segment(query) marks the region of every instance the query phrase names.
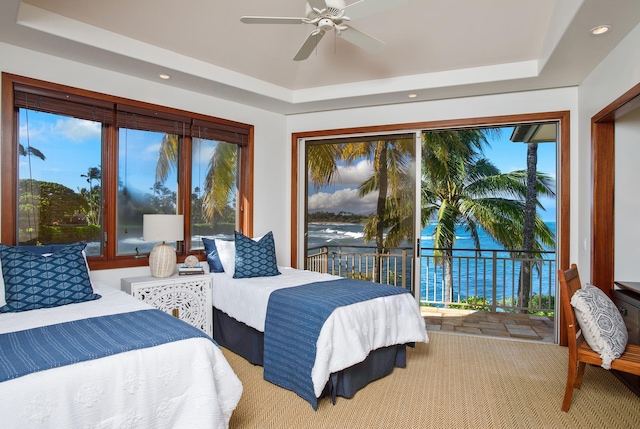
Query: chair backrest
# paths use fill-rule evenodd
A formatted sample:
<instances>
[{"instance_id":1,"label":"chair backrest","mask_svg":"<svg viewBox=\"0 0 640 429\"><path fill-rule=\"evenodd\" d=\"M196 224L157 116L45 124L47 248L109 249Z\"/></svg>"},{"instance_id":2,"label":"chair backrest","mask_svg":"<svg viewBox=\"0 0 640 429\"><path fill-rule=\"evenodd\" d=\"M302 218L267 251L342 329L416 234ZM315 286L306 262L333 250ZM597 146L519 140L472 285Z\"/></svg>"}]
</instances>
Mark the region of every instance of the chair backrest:
<instances>
[{"instance_id":1,"label":"chair backrest","mask_svg":"<svg viewBox=\"0 0 640 429\"><path fill-rule=\"evenodd\" d=\"M566 325L569 349L570 354L577 353L577 348L581 345L584 340L582 333L578 325L573 308L570 303L572 296L577 290L581 289L582 285L576 264L572 264L569 270L558 270L558 277L560 285L560 293L561 309L564 315L564 320Z\"/></svg>"}]
</instances>

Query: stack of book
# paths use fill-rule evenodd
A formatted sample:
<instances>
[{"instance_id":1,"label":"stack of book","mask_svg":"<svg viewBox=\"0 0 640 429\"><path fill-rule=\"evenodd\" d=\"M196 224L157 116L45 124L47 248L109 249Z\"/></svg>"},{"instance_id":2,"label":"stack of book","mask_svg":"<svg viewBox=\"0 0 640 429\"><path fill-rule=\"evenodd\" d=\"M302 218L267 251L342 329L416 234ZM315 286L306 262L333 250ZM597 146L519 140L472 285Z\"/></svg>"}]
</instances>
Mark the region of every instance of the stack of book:
<instances>
[{"instance_id":1,"label":"stack of book","mask_svg":"<svg viewBox=\"0 0 640 429\"><path fill-rule=\"evenodd\" d=\"M204 270L202 266L200 266L188 267L183 265L178 268L178 271L179 275L200 275L204 274Z\"/></svg>"}]
</instances>

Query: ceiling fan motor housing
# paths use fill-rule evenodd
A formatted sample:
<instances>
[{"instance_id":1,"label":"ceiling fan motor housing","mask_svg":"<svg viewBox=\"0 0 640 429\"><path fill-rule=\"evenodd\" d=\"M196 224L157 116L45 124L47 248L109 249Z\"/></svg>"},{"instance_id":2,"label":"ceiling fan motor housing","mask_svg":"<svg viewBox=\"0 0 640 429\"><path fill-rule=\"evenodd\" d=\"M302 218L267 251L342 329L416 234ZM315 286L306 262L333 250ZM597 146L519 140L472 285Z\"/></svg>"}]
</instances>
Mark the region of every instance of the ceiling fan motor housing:
<instances>
[{"instance_id":1,"label":"ceiling fan motor housing","mask_svg":"<svg viewBox=\"0 0 640 429\"><path fill-rule=\"evenodd\" d=\"M326 0L325 2L327 7L322 16L338 16L345 7L345 2L342 0ZM305 16L309 19L314 19L320 17L307 2Z\"/></svg>"},{"instance_id":2,"label":"ceiling fan motor housing","mask_svg":"<svg viewBox=\"0 0 640 429\"><path fill-rule=\"evenodd\" d=\"M321 18L317 25L319 29L323 31L327 31L333 28L334 27L334 23L332 19L328 18Z\"/></svg>"}]
</instances>

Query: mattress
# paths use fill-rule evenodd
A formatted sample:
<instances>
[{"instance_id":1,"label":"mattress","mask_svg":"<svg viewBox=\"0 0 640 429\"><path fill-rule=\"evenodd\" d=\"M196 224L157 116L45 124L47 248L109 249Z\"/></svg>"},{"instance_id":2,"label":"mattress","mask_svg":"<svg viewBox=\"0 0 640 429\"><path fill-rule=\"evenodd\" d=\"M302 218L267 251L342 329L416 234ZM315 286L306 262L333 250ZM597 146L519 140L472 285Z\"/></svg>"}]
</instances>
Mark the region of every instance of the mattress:
<instances>
[{"instance_id":1,"label":"mattress","mask_svg":"<svg viewBox=\"0 0 640 429\"><path fill-rule=\"evenodd\" d=\"M426 328L417 303L411 294L400 294L370 300L337 308L327 320L321 330L318 338L316 359L312 372L312 380L316 397L320 397L330 375L345 369L365 360L371 351L393 345L420 342L429 343ZM213 305L231 317L259 331L264 332L267 307L270 294L275 290L304 284L338 279L339 277L320 273L283 267L279 267L281 275L270 277L259 277L244 279L234 279L224 273L213 273Z\"/></svg>"},{"instance_id":2,"label":"mattress","mask_svg":"<svg viewBox=\"0 0 640 429\"><path fill-rule=\"evenodd\" d=\"M242 385L216 344L206 338L192 338L33 373L0 383L0 409L13 411L3 414L3 427L102 427L133 427L175 428L179 427L226 428L242 393ZM122 313L153 308L147 304L111 287L97 283L93 289L103 297L97 300L51 308L0 314L0 334L91 317Z\"/></svg>"}]
</instances>

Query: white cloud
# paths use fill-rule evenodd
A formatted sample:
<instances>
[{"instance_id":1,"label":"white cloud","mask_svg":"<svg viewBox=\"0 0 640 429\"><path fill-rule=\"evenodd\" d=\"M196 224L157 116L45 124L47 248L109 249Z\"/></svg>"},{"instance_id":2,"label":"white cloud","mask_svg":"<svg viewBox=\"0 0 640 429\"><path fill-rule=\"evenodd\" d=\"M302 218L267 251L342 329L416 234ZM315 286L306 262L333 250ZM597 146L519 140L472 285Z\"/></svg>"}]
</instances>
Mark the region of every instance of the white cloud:
<instances>
[{"instance_id":1,"label":"white cloud","mask_svg":"<svg viewBox=\"0 0 640 429\"><path fill-rule=\"evenodd\" d=\"M144 152L145 157L153 156L153 157L157 158L160 150L161 144L160 142L152 144L149 144L145 147L143 152Z\"/></svg>"},{"instance_id":2,"label":"white cloud","mask_svg":"<svg viewBox=\"0 0 640 429\"><path fill-rule=\"evenodd\" d=\"M71 141L81 142L93 139L100 139L101 135L101 123L71 118L57 120L53 127L52 132L58 134Z\"/></svg>"},{"instance_id":3,"label":"white cloud","mask_svg":"<svg viewBox=\"0 0 640 429\"><path fill-rule=\"evenodd\" d=\"M35 126L31 126L27 128L26 124L22 124L20 127L20 143L21 141L25 147L31 140L37 141L35 140L41 140L41 136L47 134L47 131L41 126L37 128Z\"/></svg>"},{"instance_id":4,"label":"white cloud","mask_svg":"<svg viewBox=\"0 0 640 429\"><path fill-rule=\"evenodd\" d=\"M373 175L373 166L371 161L366 159L358 162L354 165L350 166L338 166L338 173L335 180L342 186L358 186L372 175Z\"/></svg>"},{"instance_id":5,"label":"white cloud","mask_svg":"<svg viewBox=\"0 0 640 429\"><path fill-rule=\"evenodd\" d=\"M312 195L308 198L308 210L311 212L317 211L338 212L342 211L360 214L368 214L375 211L378 193L373 192L360 199L358 195L358 189L348 188L331 193L322 192Z\"/></svg>"}]
</instances>

